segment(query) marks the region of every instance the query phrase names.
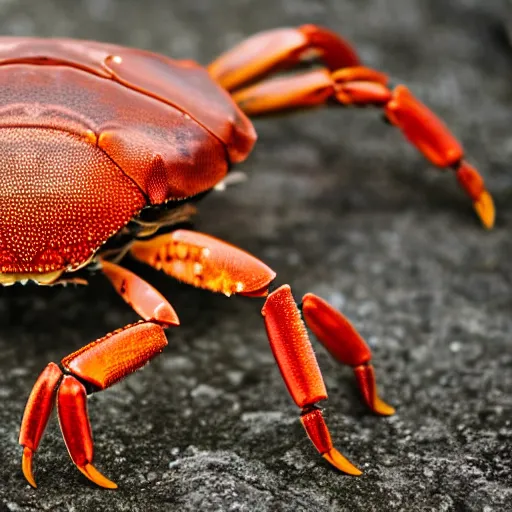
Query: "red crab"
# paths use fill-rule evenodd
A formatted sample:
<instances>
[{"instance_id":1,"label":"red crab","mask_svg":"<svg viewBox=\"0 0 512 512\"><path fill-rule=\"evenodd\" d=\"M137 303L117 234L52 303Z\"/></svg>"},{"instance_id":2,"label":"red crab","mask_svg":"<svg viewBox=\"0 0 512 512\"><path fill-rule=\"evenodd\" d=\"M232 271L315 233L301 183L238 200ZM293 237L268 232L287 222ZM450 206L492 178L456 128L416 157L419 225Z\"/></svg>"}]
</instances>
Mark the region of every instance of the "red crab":
<instances>
[{"instance_id":1,"label":"red crab","mask_svg":"<svg viewBox=\"0 0 512 512\"><path fill-rule=\"evenodd\" d=\"M317 25L270 30L253 36L210 64L206 69L191 61L178 61L149 52L94 42L54 39L4 38L0 40L1 79L0 142L3 170L0 188L0 284L5 285L31 280L43 285L81 280L72 274L85 266L100 268L126 302L142 317L141 322L121 328L65 357L59 365L50 362L38 379L27 402L21 428L22 468L27 481L35 487L32 462L55 402L57 406L61 430L71 458L81 472L101 487L117 487L93 467L93 444L86 404L87 395L105 389L146 364L167 345L164 329L180 323L170 303L148 283L118 264L127 253L179 280L216 292L266 298L262 311L270 345L289 392L301 412L301 420L312 443L326 460L346 473L361 473L335 449L317 402L328 397L306 330L306 325L338 361L353 367L364 400L374 412L387 416L395 411L378 397L369 348L346 319L323 300L309 292L298 307L288 285L274 286L275 272L257 258L230 244L201 233L172 227L191 214L193 202L224 179L232 165L247 158L257 137L247 115L263 115L273 112L324 105L381 107L385 116L435 166L452 169L486 227L493 227L494 205L478 172L463 159L463 149L443 123L402 85L389 86L387 75L362 65L354 49L339 36ZM303 61L321 62L322 66L297 74L269 75L302 65Z\"/></svg>"}]
</instances>

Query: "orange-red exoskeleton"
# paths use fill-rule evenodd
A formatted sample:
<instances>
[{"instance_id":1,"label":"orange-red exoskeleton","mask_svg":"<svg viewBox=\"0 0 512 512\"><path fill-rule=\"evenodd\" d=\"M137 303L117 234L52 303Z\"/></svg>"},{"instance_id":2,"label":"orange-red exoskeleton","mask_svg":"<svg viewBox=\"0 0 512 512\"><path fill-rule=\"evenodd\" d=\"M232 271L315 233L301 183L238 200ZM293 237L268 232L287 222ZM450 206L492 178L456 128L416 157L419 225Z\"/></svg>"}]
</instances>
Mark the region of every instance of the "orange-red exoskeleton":
<instances>
[{"instance_id":1,"label":"orange-red exoskeleton","mask_svg":"<svg viewBox=\"0 0 512 512\"><path fill-rule=\"evenodd\" d=\"M335 449L318 403L328 397L307 332L306 325L337 361L353 367L365 403L379 415L393 415L394 409L378 397L369 347L345 318L324 300L309 292L298 306L288 284L274 285L275 272L256 257L212 236L173 227L192 213L194 201L223 181L232 165L247 158L257 138L248 116L323 105L376 106L433 165L453 170L486 228L494 223L494 204L477 171L465 160L461 146L440 119L414 97L404 85L390 86L386 75L363 65L351 45L335 34L317 25L273 30L254 35L204 68L191 61L179 61L145 51L86 41L0 38L0 151L3 171L0 186L0 283L4 286L31 280L43 285L82 281L72 274L83 267L99 268L143 320L124 327L47 366L35 384L25 409L19 441L23 447L22 468L26 479L35 487L32 462L53 408L56 403L62 432L71 458L81 472L102 487L116 487L93 466L93 441L86 407L87 395L107 388L137 370L162 351L167 343L164 329L180 323L170 303L148 283L118 264L126 254L189 284L216 292L265 298L262 312L270 345L290 395L301 411L301 421L313 444L324 458L345 473L361 473ZM306 60L322 64L300 73L286 73Z\"/></svg>"}]
</instances>

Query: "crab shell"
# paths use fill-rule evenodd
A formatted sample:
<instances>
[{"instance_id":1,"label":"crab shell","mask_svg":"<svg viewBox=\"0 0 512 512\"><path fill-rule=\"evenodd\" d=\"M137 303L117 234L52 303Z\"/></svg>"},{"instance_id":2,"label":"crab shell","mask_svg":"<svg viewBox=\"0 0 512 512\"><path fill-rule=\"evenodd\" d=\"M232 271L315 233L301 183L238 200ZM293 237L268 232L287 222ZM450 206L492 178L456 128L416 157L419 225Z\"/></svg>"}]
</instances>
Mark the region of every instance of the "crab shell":
<instances>
[{"instance_id":1,"label":"crab shell","mask_svg":"<svg viewBox=\"0 0 512 512\"><path fill-rule=\"evenodd\" d=\"M205 69L191 61L176 61L154 53L88 41L17 38L0 38L0 285L30 278L42 283L52 282L64 271L74 270L88 263L101 245L131 220L144 207L187 198L210 189L226 175L229 164L241 161L248 155L257 137L252 124L223 89L211 79Z\"/></svg>"}]
</instances>

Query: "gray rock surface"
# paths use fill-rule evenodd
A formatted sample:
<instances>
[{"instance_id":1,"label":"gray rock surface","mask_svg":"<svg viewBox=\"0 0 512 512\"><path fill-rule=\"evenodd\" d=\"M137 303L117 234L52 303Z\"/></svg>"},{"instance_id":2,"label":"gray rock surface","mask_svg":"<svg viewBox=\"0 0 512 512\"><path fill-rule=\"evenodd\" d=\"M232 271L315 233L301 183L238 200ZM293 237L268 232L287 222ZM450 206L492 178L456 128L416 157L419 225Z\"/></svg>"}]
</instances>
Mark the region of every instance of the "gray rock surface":
<instances>
[{"instance_id":1,"label":"gray rock surface","mask_svg":"<svg viewBox=\"0 0 512 512\"><path fill-rule=\"evenodd\" d=\"M483 231L451 175L434 170L372 111L315 111L256 123L261 139L243 169L251 181L205 199L197 227L252 251L278 271L280 282L292 282L297 297L310 290L330 300L353 320L372 346L381 392L398 410L388 420L373 416L361 405L350 370L337 366L319 346L317 352L330 395L324 410L337 447L365 471L360 478L335 473L316 453L305 436L267 344L257 299L230 299L191 289L138 264L128 264L157 286L173 302L183 326L169 333L170 348L147 368L89 401L96 446L96 465L121 486L114 493L91 487L71 465L54 419L35 462L39 489L29 488L21 474L17 434L24 404L37 374L49 360L56 360L92 339L137 319L101 276L92 279L89 287L77 289L12 288L0 290L0 511L161 510L250 511L391 511L512 511L512 171L512 49L507 38L511 18L509 1L471 0L363 0L224 0L215 2L154 0L0 1L0 29L3 34L57 36L97 39L148 48L181 58L195 58L204 63L248 34L271 27L316 22L341 32L355 43L366 63L398 77L445 119L462 141L496 199L498 214L495 231Z\"/></svg>"}]
</instances>

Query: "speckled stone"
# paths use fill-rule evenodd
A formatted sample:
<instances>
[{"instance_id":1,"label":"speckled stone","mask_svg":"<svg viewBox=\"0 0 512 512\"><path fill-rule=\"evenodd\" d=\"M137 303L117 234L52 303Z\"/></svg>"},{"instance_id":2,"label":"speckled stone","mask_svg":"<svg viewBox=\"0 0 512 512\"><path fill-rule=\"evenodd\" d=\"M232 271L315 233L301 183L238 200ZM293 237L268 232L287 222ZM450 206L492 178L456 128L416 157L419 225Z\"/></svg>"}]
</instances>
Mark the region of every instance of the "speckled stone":
<instances>
[{"instance_id":1,"label":"speckled stone","mask_svg":"<svg viewBox=\"0 0 512 512\"><path fill-rule=\"evenodd\" d=\"M81 289L8 288L0 290L0 510L15 511L321 511L512 511L512 236L512 48L506 36L510 26L510 3L505 0L394 0L219 0L214 2L153 0L13 1L0 1L0 27L3 34L80 37L122 43L206 62L247 35L266 28L313 22L326 25L354 40L365 62L402 80L446 121L468 149L470 161L479 167L497 201L497 228L485 233L451 175L434 170L371 110L320 111L256 122L260 140L253 155L241 168L251 180L205 199L197 228L233 242L261 257L278 272L280 281L292 283L297 296L313 290L344 310L371 343L382 396L397 407L396 416L385 419L370 415L360 402L350 370L337 366L319 346L317 352L330 395L324 410L337 447L365 472L360 478L339 475L316 454L302 430L294 404L288 396L266 341L258 300L225 298L188 288L136 263L128 264L164 292L180 315L182 327L169 332L170 347L150 366L88 402L96 443L96 465L121 486L113 492L93 488L71 465L54 419L36 458L37 491L28 486L21 475L18 430L24 404L36 376L49 360L56 360L85 343L137 318L100 275Z\"/></svg>"}]
</instances>

